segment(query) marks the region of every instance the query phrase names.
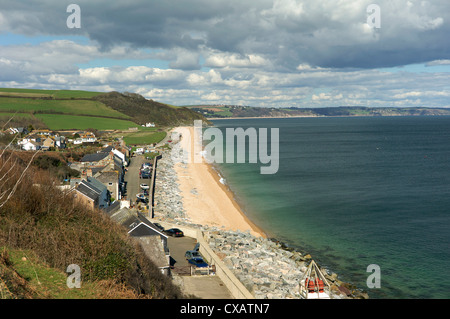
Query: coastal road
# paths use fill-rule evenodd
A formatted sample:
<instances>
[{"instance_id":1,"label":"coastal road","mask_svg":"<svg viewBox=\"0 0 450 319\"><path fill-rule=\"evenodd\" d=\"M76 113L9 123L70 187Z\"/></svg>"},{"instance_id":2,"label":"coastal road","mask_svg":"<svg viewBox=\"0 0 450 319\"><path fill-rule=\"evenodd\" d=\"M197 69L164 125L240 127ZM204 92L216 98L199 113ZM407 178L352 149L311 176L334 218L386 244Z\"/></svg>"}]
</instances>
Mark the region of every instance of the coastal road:
<instances>
[{"instance_id":1,"label":"coastal road","mask_svg":"<svg viewBox=\"0 0 450 319\"><path fill-rule=\"evenodd\" d=\"M143 155L139 155L131 158L130 164L127 168L127 172L125 175L124 179L126 183L127 196L127 200L129 200L132 202L129 204L134 205L136 202L136 194L141 193L140 184L145 183L149 184L151 179L145 179L141 180L139 176L139 171L142 164L144 163L145 159Z\"/></svg>"}]
</instances>

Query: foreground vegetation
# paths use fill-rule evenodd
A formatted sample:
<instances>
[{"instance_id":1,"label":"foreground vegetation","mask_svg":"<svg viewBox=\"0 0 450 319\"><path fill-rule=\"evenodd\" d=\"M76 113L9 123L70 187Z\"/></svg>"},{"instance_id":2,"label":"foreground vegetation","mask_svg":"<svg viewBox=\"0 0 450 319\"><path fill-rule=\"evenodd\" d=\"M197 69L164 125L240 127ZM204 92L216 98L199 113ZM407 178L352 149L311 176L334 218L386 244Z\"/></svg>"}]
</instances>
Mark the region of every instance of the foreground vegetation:
<instances>
[{"instance_id":1,"label":"foreground vegetation","mask_svg":"<svg viewBox=\"0 0 450 319\"><path fill-rule=\"evenodd\" d=\"M0 288L2 298L55 298L59 297L86 298L182 298L179 287L173 285L170 279L162 274L156 266L148 259L139 245L129 237L125 229L112 221L102 211L96 210L91 211L76 202L71 193L66 193L56 187L58 180L47 171L30 164L39 157L33 153L21 152L0 155L0 177L2 181L0 188ZM78 264L81 269L83 291L68 291L64 277L67 267L72 264ZM42 164L45 159L41 159L36 162Z\"/></svg>"}]
</instances>

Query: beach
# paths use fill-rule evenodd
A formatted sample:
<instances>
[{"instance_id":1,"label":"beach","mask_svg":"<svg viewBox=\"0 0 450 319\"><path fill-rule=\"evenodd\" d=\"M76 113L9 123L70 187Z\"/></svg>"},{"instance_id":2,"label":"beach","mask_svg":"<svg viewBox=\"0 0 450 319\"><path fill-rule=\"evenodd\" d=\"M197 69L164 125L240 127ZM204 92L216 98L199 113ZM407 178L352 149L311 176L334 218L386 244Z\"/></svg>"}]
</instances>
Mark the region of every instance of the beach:
<instances>
[{"instance_id":1,"label":"beach","mask_svg":"<svg viewBox=\"0 0 450 319\"><path fill-rule=\"evenodd\" d=\"M155 193L154 221L171 224L175 227L187 227L200 230L209 246L255 298L260 299L296 299L301 298L299 285L305 274L311 256L307 253L290 248L275 238L269 237L248 218L234 199L233 193L221 181L221 177L212 165L206 162L190 161L183 152L193 146L192 140L194 127L178 127L171 131L179 134L171 134L170 147L162 151L162 156L157 165ZM339 280L338 275L323 268L324 274L331 285L330 296L333 299L352 298L349 293L344 293L340 290L346 284ZM352 289L352 293L359 294L360 292ZM187 139L190 135L191 143Z\"/></svg>"},{"instance_id":2,"label":"beach","mask_svg":"<svg viewBox=\"0 0 450 319\"><path fill-rule=\"evenodd\" d=\"M177 127L171 132L176 132L181 134L181 139L178 144L183 151L189 151L190 159L186 162L180 162L175 164L174 168L178 177L178 181L185 213L185 217L195 224L214 226L226 230L248 232L257 237L266 237L265 233L249 220L238 204L235 200L233 194L227 186L221 183L219 174L214 169L212 165L204 161L197 163L193 161L194 149L194 127Z\"/></svg>"}]
</instances>

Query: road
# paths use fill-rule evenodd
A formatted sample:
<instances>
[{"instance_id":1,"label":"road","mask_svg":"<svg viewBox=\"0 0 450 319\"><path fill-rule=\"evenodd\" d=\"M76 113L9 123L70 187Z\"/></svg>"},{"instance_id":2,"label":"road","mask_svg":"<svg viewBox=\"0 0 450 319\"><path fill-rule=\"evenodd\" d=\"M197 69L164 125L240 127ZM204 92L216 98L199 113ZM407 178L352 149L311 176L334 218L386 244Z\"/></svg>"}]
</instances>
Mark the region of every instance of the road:
<instances>
[{"instance_id":1,"label":"road","mask_svg":"<svg viewBox=\"0 0 450 319\"><path fill-rule=\"evenodd\" d=\"M146 161L143 155L139 155L131 158L130 164L127 168L127 172L124 179L126 183L127 199L131 201L130 204L133 205L136 203L136 195L142 192L140 185L142 183L150 184L151 179L140 179L139 174L140 169L141 165Z\"/></svg>"}]
</instances>

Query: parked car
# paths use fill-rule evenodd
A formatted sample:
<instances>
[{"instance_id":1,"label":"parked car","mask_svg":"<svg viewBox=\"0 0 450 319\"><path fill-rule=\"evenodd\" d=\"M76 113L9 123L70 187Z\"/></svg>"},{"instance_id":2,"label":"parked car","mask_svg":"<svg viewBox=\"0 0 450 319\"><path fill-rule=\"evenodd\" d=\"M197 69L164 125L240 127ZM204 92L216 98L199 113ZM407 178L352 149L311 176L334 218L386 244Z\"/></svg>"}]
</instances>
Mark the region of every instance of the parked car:
<instances>
[{"instance_id":1,"label":"parked car","mask_svg":"<svg viewBox=\"0 0 450 319\"><path fill-rule=\"evenodd\" d=\"M196 257L188 260L189 263L197 267L208 267L208 264L204 261L202 257Z\"/></svg>"},{"instance_id":2,"label":"parked car","mask_svg":"<svg viewBox=\"0 0 450 319\"><path fill-rule=\"evenodd\" d=\"M160 223L154 223L154 224L159 230L164 231L164 227L159 224Z\"/></svg>"},{"instance_id":3,"label":"parked car","mask_svg":"<svg viewBox=\"0 0 450 319\"><path fill-rule=\"evenodd\" d=\"M174 228L172 228L164 231L167 235L175 237L180 237L184 236L184 234L180 229Z\"/></svg>"},{"instance_id":4,"label":"parked car","mask_svg":"<svg viewBox=\"0 0 450 319\"><path fill-rule=\"evenodd\" d=\"M194 257L198 257L200 256L199 251L200 244L198 243L197 243L194 248L195 249L186 251L185 255L186 259L189 259Z\"/></svg>"},{"instance_id":5,"label":"parked car","mask_svg":"<svg viewBox=\"0 0 450 319\"><path fill-rule=\"evenodd\" d=\"M197 251L187 251L185 254L186 259L189 259L187 260L194 258L200 257L201 259L201 256L199 252Z\"/></svg>"}]
</instances>

